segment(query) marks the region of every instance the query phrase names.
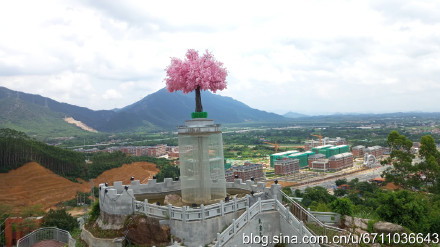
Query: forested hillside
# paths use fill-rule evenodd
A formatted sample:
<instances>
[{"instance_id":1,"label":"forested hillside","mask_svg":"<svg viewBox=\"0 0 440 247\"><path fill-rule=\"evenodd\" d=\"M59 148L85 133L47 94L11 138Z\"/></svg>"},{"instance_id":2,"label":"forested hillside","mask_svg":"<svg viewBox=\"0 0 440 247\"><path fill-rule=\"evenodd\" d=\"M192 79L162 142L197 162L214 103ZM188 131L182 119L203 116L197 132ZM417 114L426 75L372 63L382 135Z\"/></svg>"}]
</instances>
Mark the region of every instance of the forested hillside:
<instances>
[{"instance_id":1,"label":"forested hillside","mask_svg":"<svg viewBox=\"0 0 440 247\"><path fill-rule=\"evenodd\" d=\"M87 177L85 166L85 159L84 154L48 145L30 138L22 132L10 129L0 129L0 172L6 172L12 169L16 169L26 163L34 161L49 169L57 174L70 179Z\"/></svg>"},{"instance_id":2,"label":"forested hillside","mask_svg":"<svg viewBox=\"0 0 440 247\"><path fill-rule=\"evenodd\" d=\"M139 157L131 157L121 152L109 153L98 152L88 157L93 164L85 164L86 158L84 154L53 146L32 139L22 132L10 129L0 129L0 172L7 172L10 170L18 168L27 163L33 161L38 163L59 175L67 178L73 180L80 178L87 180L91 178L96 178L105 171L138 161L147 161L155 164L161 171L157 174L158 182L163 181L164 176L173 178L179 176L179 168L170 165L168 160L145 156Z\"/></svg>"}]
</instances>

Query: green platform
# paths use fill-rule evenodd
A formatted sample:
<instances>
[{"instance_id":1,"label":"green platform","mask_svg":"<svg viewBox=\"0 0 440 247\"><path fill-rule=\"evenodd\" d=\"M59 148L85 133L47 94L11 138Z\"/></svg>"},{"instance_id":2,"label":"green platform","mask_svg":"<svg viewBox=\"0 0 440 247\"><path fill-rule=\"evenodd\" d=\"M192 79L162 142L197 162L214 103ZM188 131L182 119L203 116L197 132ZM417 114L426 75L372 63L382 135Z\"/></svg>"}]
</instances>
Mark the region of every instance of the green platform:
<instances>
[{"instance_id":1,"label":"green platform","mask_svg":"<svg viewBox=\"0 0 440 247\"><path fill-rule=\"evenodd\" d=\"M206 118L208 117L208 113L206 112L193 112L192 111L191 116L192 119L197 118Z\"/></svg>"}]
</instances>

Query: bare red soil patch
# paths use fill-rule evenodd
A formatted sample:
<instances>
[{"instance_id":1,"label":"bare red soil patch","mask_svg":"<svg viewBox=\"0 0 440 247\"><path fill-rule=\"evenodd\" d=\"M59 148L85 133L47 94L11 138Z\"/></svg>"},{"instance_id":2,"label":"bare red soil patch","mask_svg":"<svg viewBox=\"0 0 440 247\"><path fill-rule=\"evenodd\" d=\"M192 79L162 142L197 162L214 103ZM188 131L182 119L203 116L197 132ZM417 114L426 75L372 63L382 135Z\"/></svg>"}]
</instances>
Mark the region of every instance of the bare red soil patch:
<instances>
[{"instance_id":1,"label":"bare red soil patch","mask_svg":"<svg viewBox=\"0 0 440 247\"><path fill-rule=\"evenodd\" d=\"M133 176L136 180L140 180L141 183L147 183L149 178L150 180L154 175L158 173L159 171L155 164L147 162L135 162L130 164L125 164L120 167L105 171L94 180L96 187L99 183L103 183L108 182L110 186L115 181L122 181L124 185L131 183L130 178ZM90 164L91 167L94 164Z\"/></svg>"},{"instance_id":2,"label":"bare red soil patch","mask_svg":"<svg viewBox=\"0 0 440 247\"><path fill-rule=\"evenodd\" d=\"M90 191L90 183L79 179L80 183L75 183L54 173L48 169L43 167L37 163L33 162L26 164L19 168L6 173L0 173L0 203L5 204L12 205L16 211L28 206L40 204L45 210L55 206L57 203L75 198L77 191L86 192ZM109 182L110 185L115 181L121 181L125 184L129 183L131 175L143 183L147 183L148 179L159 172L154 164L146 162L137 162L130 164L125 164L121 167L112 169L105 172L93 181L96 187L100 183Z\"/></svg>"}]
</instances>

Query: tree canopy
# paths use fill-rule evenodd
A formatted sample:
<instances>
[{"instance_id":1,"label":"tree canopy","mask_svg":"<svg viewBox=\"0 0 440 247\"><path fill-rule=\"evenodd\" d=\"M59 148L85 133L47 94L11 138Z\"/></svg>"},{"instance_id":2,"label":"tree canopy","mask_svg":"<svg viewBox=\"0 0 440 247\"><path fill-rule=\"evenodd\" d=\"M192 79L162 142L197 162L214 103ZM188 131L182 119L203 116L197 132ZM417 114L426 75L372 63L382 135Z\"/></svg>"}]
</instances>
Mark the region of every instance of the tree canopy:
<instances>
[{"instance_id":1,"label":"tree canopy","mask_svg":"<svg viewBox=\"0 0 440 247\"><path fill-rule=\"evenodd\" d=\"M192 92L198 88L202 90L210 90L214 92L218 90L222 90L226 88L226 82L227 70L223 67L223 63L216 60L212 54L207 50L203 56L199 57L198 51L193 49L189 49L186 54L186 59L183 61L177 58L172 58L171 63L166 69L167 76L165 80L166 80L167 89L171 92L181 90L185 93Z\"/></svg>"},{"instance_id":2,"label":"tree canopy","mask_svg":"<svg viewBox=\"0 0 440 247\"><path fill-rule=\"evenodd\" d=\"M67 213L65 209L55 210L51 209L44 217L44 221L43 226L48 227L56 227L67 231L71 231L75 228L79 226L77 220Z\"/></svg>"},{"instance_id":3,"label":"tree canopy","mask_svg":"<svg viewBox=\"0 0 440 247\"><path fill-rule=\"evenodd\" d=\"M403 135L400 135L397 131L393 131L389 134L387 142L388 146L392 149L389 157L381 162L381 164L385 165L389 164L393 166L389 168L382 174L388 182L393 182L400 185L405 188L411 188L418 185L418 180L414 174L417 170L415 166L412 165L412 161L414 156L411 152L412 142Z\"/></svg>"},{"instance_id":4,"label":"tree canopy","mask_svg":"<svg viewBox=\"0 0 440 247\"><path fill-rule=\"evenodd\" d=\"M200 90L210 90L214 92L218 90L222 90L226 88L226 82L227 70L223 67L223 63L216 60L212 54L208 51L200 58L197 50L189 49L186 54L186 59L183 61L177 58L172 58L171 63L166 69L167 76L165 80L169 92L181 90L185 93L196 91L195 97L196 103L196 107L195 112L203 112L203 107L202 107Z\"/></svg>"}]
</instances>

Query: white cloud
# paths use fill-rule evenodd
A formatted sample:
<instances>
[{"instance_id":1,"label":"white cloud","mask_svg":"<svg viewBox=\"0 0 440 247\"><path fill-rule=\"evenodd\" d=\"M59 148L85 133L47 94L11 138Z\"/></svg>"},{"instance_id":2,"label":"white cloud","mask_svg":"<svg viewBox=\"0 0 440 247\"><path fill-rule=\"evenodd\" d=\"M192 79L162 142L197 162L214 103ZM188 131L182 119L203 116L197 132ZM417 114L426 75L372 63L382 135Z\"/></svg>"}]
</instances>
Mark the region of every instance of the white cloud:
<instances>
[{"instance_id":1,"label":"white cloud","mask_svg":"<svg viewBox=\"0 0 440 247\"><path fill-rule=\"evenodd\" d=\"M114 89L109 89L103 94L102 98L108 100L118 99L122 98L122 96L119 92Z\"/></svg>"},{"instance_id":2,"label":"white cloud","mask_svg":"<svg viewBox=\"0 0 440 247\"><path fill-rule=\"evenodd\" d=\"M219 93L238 99L251 106L264 110L282 113L292 110L307 113L344 112L382 112L415 110L440 111L440 107L426 99L437 97L440 92L440 75L438 71L440 64L440 3L433 1L350 1L338 0L329 2L317 1L281 1L274 3L263 1L225 1L214 6L203 1L157 1L153 3L141 1L110 2L82 1L9 1L0 3L0 86L31 93L37 93L57 100L95 109L109 109L128 105L164 87L165 68L173 57L183 58L187 48L194 48L202 52L208 48L229 69L228 89ZM406 105L395 102L412 102Z\"/></svg>"}]
</instances>

